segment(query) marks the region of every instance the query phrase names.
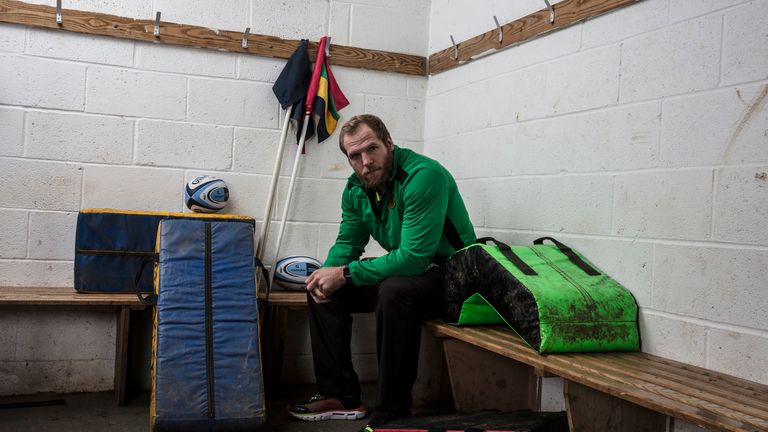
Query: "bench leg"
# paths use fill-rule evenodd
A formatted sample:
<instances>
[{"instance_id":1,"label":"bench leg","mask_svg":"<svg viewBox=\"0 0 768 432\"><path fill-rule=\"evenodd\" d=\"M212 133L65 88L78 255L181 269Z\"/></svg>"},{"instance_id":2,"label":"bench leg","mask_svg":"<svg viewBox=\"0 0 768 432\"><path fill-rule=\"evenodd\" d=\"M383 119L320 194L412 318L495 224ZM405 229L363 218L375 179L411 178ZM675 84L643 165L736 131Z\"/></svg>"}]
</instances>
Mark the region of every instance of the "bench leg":
<instances>
[{"instance_id":1,"label":"bench leg","mask_svg":"<svg viewBox=\"0 0 768 432\"><path fill-rule=\"evenodd\" d=\"M665 415L579 384L565 379L564 386L564 393L570 432L666 432L667 419Z\"/></svg>"},{"instance_id":2,"label":"bench leg","mask_svg":"<svg viewBox=\"0 0 768 432\"><path fill-rule=\"evenodd\" d=\"M413 404L414 409L423 407L434 408L438 407L449 408L453 406L449 380L443 347L442 339L437 337L428 328L422 327L417 379L412 390Z\"/></svg>"},{"instance_id":3,"label":"bench leg","mask_svg":"<svg viewBox=\"0 0 768 432\"><path fill-rule=\"evenodd\" d=\"M116 335L116 346L114 376L114 391L117 404L121 406L125 404L126 394L126 381L128 357L129 334L130 314L130 306L121 306L117 312Z\"/></svg>"},{"instance_id":4,"label":"bench leg","mask_svg":"<svg viewBox=\"0 0 768 432\"><path fill-rule=\"evenodd\" d=\"M268 305L264 319L261 337L262 345L262 354L263 376L265 395L266 400L275 400L279 395L279 387L281 383L283 358L288 314L288 307Z\"/></svg>"},{"instance_id":5,"label":"bench leg","mask_svg":"<svg viewBox=\"0 0 768 432\"><path fill-rule=\"evenodd\" d=\"M524 409L538 410L540 405L539 380L531 366L454 339L447 339L443 341L455 407L459 411L478 411L486 409L498 409L502 411L512 411Z\"/></svg>"}]
</instances>

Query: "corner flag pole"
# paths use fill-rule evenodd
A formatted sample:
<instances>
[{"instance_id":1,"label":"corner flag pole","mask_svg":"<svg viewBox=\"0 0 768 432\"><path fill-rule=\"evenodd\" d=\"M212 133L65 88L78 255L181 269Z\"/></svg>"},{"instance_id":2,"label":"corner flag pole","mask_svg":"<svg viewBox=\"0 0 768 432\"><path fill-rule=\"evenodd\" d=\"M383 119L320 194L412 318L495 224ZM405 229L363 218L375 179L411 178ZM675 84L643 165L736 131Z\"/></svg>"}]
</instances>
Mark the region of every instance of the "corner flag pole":
<instances>
[{"instance_id":1,"label":"corner flag pole","mask_svg":"<svg viewBox=\"0 0 768 432\"><path fill-rule=\"evenodd\" d=\"M294 161L293 167L287 193L286 200L283 210L282 218L280 223L275 250L275 263L278 261L281 244L292 196L300 159L302 154L306 139L306 132L308 127L311 111L307 111L304 116L301 134L299 143ZM269 279L270 283L274 279L275 267L274 265L270 270L269 275Z\"/></svg>"},{"instance_id":2,"label":"corner flag pole","mask_svg":"<svg viewBox=\"0 0 768 432\"><path fill-rule=\"evenodd\" d=\"M268 198L260 233L257 244L256 253L256 257L262 261L266 248L268 233L268 228L271 221L273 206L274 208L274 199L277 187L284 150L286 140L293 108L293 106L289 106L285 111L285 117L282 132L277 151L270 187Z\"/></svg>"}]
</instances>

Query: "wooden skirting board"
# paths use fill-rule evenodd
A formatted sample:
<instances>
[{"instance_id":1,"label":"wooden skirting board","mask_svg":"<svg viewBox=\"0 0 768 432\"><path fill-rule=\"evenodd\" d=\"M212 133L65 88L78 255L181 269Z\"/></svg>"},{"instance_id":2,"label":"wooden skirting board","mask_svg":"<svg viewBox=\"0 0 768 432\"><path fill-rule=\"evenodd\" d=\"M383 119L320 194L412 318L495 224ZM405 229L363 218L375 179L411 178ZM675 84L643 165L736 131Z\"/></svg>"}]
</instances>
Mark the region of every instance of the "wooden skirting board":
<instances>
[{"instance_id":1,"label":"wooden skirting board","mask_svg":"<svg viewBox=\"0 0 768 432\"><path fill-rule=\"evenodd\" d=\"M161 21L159 37L154 34L154 19L136 19L100 13L63 9L61 25L56 23L56 7L30 4L14 0L0 0L0 22L148 42L200 48L284 59L289 58L301 41L283 39L269 35L249 34L247 49L242 46L244 31L217 30L205 27ZM550 11L546 8L500 26L503 41L499 42L499 29L494 29L426 57L331 44L329 50L329 62L334 65L421 76L434 75L460 66L488 53L515 45L542 35L631 4L641 0L565 0L554 5L555 20L550 24ZM317 42L309 42L310 60L314 60L317 48Z\"/></svg>"}]
</instances>

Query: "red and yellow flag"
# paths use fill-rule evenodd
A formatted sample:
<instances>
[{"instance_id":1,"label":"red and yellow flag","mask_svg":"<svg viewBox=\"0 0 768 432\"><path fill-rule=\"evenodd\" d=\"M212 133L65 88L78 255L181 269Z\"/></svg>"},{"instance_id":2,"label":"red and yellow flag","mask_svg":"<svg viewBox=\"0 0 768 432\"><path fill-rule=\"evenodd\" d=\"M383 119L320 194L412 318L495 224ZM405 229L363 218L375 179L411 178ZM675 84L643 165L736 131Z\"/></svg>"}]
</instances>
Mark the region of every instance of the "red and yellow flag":
<instances>
[{"instance_id":1,"label":"red and yellow flag","mask_svg":"<svg viewBox=\"0 0 768 432\"><path fill-rule=\"evenodd\" d=\"M349 105L349 102L339 87L334 78L325 55L325 49L328 37L323 36L320 41L316 60L306 99L306 113L313 113L317 118L317 128L318 142L322 142L334 132L340 117L338 111Z\"/></svg>"}]
</instances>

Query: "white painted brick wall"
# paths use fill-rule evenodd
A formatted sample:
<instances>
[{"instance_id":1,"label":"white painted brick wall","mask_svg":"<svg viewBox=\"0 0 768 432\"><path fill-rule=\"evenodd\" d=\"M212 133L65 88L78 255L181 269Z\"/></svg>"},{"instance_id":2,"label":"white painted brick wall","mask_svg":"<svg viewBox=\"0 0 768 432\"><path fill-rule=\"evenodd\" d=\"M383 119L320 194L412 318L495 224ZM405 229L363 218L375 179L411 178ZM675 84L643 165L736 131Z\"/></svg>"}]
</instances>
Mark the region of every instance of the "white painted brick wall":
<instances>
[{"instance_id":1,"label":"white painted brick wall","mask_svg":"<svg viewBox=\"0 0 768 432\"><path fill-rule=\"evenodd\" d=\"M0 226L3 230L3 240L0 244L0 259L9 258L25 258L27 255L28 211L18 210L12 210L0 210Z\"/></svg>"},{"instance_id":2,"label":"white painted brick wall","mask_svg":"<svg viewBox=\"0 0 768 432\"><path fill-rule=\"evenodd\" d=\"M125 118L43 111L29 111L26 116L26 142L25 157L40 159L117 164L128 164L132 163L134 122Z\"/></svg>"},{"instance_id":3,"label":"white painted brick wall","mask_svg":"<svg viewBox=\"0 0 768 432\"><path fill-rule=\"evenodd\" d=\"M322 0L262 0L257 2L253 2L251 6L251 22L252 32L262 34L280 37L286 39L299 39L304 38L316 41L326 33L329 10L329 2Z\"/></svg>"},{"instance_id":4,"label":"white painted brick wall","mask_svg":"<svg viewBox=\"0 0 768 432\"><path fill-rule=\"evenodd\" d=\"M627 237L639 237L706 240L710 237L712 202L712 171L707 169L657 172L650 172L620 175L616 177L614 228L613 232L617 235Z\"/></svg>"},{"instance_id":5,"label":"white painted brick wall","mask_svg":"<svg viewBox=\"0 0 768 432\"><path fill-rule=\"evenodd\" d=\"M653 308L662 311L716 322L733 324L755 329L768 329L768 317L765 313L768 307L768 298L765 294L765 270L768 266L768 251L763 250L705 247L657 245L655 251L653 301Z\"/></svg>"},{"instance_id":6,"label":"white painted brick wall","mask_svg":"<svg viewBox=\"0 0 768 432\"><path fill-rule=\"evenodd\" d=\"M29 219L29 258L47 260L74 260L75 242L75 234L70 227L76 225L77 212L31 212Z\"/></svg>"},{"instance_id":7,"label":"white painted brick wall","mask_svg":"<svg viewBox=\"0 0 768 432\"><path fill-rule=\"evenodd\" d=\"M586 48L619 42L632 36L652 31L668 23L668 10L670 0L644 0L631 7L622 8L586 21L583 26L582 47Z\"/></svg>"},{"instance_id":8,"label":"white painted brick wall","mask_svg":"<svg viewBox=\"0 0 768 432\"><path fill-rule=\"evenodd\" d=\"M55 210L76 211L80 209L81 169L78 165L65 163L38 161L33 160L0 158L0 183L6 185L4 193L0 194L0 207L46 210Z\"/></svg>"},{"instance_id":9,"label":"white painted brick wall","mask_svg":"<svg viewBox=\"0 0 768 432\"><path fill-rule=\"evenodd\" d=\"M725 89L664 100L663 107L661 158L665 166L692 166L727 165L760 162L768 162L768 112L765 108L768 91L768 85L752 85Z\"/></svg>"},{"instance_id":10,"label":"white painted brick wall","mask_svg":"<svg viewBox=\"0 0 768 432\"><path fill-rule=\"evenodd\" d=\"M154 0L135 0L130 2L126 2L121 0L68 0L63 6L64 9L70 9L95 12L144 19L154 19L153 8ZM56 0L30 0L26 3L41 4L56 7Z\"/></svg>"},{"instance_id":11,"label":"white painted brick wall","mask_svg":"<svg viewBox=\"0 0 768 432\"><path fill-rule=\"evenodd\" d=\"M23 142L24 112L22 110L0 107L0 156L21 156L23 152Z\"/></svg>"},{"instance_id":12,"label":"white painted brick wall","mask_svg":"<svg viewBox=\"0 0 768 432\"><path fill-rule=\"evenodd\" d=\"M428 20L428 12L424 7L407 9L386 7L387 2L379 2L376 6L358 5L353 5L351 11L350 44L359 47L366 47L380 46L382 50L425 56L427 52L427 44L428 32L425 24ZM393 30L393 25L397 27Z\"/></svg>"},{"instance_id":13,"label":"white painted brick wall","mask_svg":"<svg viewBox=\"0 0 768 432\"><path fill-rule=\"evenodd\" d=\"M22 26L7 24L0 24L0 52L20 52L24 51L25 47L26 27Z\"/></svg>"},{"instance_id":14,"label":"white painted brick wall","mask_svg":"<svg viewBox=\"0 0 768 432\"><path fill-rule=\"evenodd\" d=\"M707 330L704 326L689 322L673 317L641 309L640 320L640 330L642 338L642 351L702 367L706 367L707 339ZM651 335L649 338L644 335Z\"/></svg>"},{"instance_id":15,"label":"white painted brick wall","mask_svg":"<svg viewBox=\"0 0 768 432\"><path fill-rule=\"evenodd\" d=\"M623 43L621 69L621 102L627 102L685 93L715 87L719 80L719 72L722 23L722 16L711 15L699 19L678 24L655 31Z\"/></svg>"},{"instance_id":16,"label":"white painted brick wall","mask_svg":"<svg viewBox=\"0 0 768 432\"><path fill-rule=\"evenodd\" d=\"M97 36L90 36L73 33L47 30L43 29L30 29L26 53L37 56L104 64L124 66L132 66L134 59L134 41Z\"/></svg>"},{"instance_id":17,"label":"white painted brick wall","mask_svg":"<svg viewBox=\"0 0 768 432\"><path fill-rule=\"evenodd\" d=\"M0 286L13 286L32 287L37 286L50 287L64 287L73 286L73 269L72 262L52 261L12 260L0 260Z\"/></svg>"},{"instance_id":18,"label":"white painted brick wall","mask_svg":"<svg viewBox=\"0 0 768 432\"><path fill-rule=\"evenodd\" d=\"M225 170L230 168L232 164L232 139L234 131L232 127L149 120L137 120L136 153L135 162L140 165L198 168L202 168L214 170Z\"/></svg>"},{"instance_id":19,"label":"white painted brick wall","mask_svg":"<svg viewBox=\"0 0 768 432\"><path fill-rule=\"evenodd\" d=\"M184 47L144 44L136 44L136 66L142 69L165 72L195 75L201 75L234 78L236 74L236 68L238 55L233 53L219 52L201 49L192 49Z\"/></svg>"},{"instance_id":20,"label":"white painted brick wall","mask_svg":"<svg viewBox=\"0 0 768 432\"><path fill-rule=\"evenodd\" d=\"M713 329L710 333L709 360L708 367L730 374L739 376L758 382L768 382L768 370L765 366L765 360L768 356L768 341L764 335L748 334L736 331L730 331L719 329Z\"/></svg>"},{"instance_id":21,"label":"white painted brick wall","mask_svg":"<svg viewBox=\"0 0 768 432\"><path fill-rule=\"evenodd\" d=\"M53 108L80 111L84 109L85 65L13 55L0 54L0 74L3 78L0 82L0 104L23 106Z\"/></svg>"},{"instance_id":22,"label":"white painted brick wall","mask_svg":"<svg viewBox=\"0 0 768 432\"><path fill-rule=\"evenodd\" d=\"M271 85L238 81L215 80L192 78L189 84L189 120L195 122L263 128L278 128L278 114L279 106L271 89Z\"/></svg>"},{"instance_id":23,"label":"white painted brick wall","mask_svg":"<svg viewBox=\"0 0 768 432\"><path fill-rule=\"evenodd\" d=\"M235 30L243 30L248 26L249 20L248 12L251 0L228 0L224 3L220 3L203 0L185 0L181 1L177 0L154 0L155 10L162 12L162 20L167 21L202 26L216 29ZM252 7L257 8L260 2L256 2Z\"/></svg>"},{"instance_id":24,"label":"white painted brick wall","mask_svg":"<svg viewBox=\"0 0 768 432\"><path fill-rule=\"evenodd\" d=\"M187 79L180 76L153 73L137 72L130 70L101 67L88 67L86 112L99 113L138 117L146 117L164 119L184 120L186 116L186 99Z\"/></svg>"},{"instance_id":25,"label":"white painted brick wall","mask_svg":"<svg viewBox=\"0 0 768 432\"><path fill-rule=\"evenodd\" d=\"M768 1L756 1L730 11L724 15L724 29L722 77L724 83L731 84L768 78L768 28L765 24L768 19Z\"/></svg>"},{"instance_id":26,"label":"white painted brick wall","mask_svg":"<svg viewBox=\"0 0 768 432\"><path fill-rule=\"evenodd\" d=\"M183 190L185 183L183 171L175 169L161 169L151 168L87 165L83 171L83 193L82 208L108 208L134 210L159 211L181 211L183 204ZM73 210L79 210L79 206Z\"/></svg>"},{"instance_id":27,"label":"white painted brick wall","mask_svg":"<svg viewBox=\"0 0 768 432\"><path fill-rule=\"evenodd\" d=\"M761 166L752 168L725 168L717 172L716 199L713 216L713 239L737 243L763 245L768 244L768 166Z\"/></svg>"}]
</instances>

